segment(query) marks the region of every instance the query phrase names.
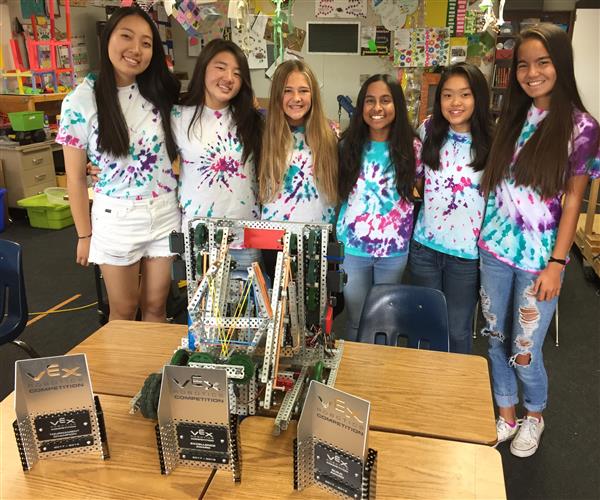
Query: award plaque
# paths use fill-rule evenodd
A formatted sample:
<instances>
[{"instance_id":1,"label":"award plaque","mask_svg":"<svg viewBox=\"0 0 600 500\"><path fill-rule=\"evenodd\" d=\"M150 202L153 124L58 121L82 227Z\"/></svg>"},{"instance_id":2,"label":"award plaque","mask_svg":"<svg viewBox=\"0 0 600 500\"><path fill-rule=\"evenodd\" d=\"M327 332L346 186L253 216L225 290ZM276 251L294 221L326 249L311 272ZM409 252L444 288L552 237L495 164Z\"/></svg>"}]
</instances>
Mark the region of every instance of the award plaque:
<instances>
[{"instance_id":1,"label":"award plaque","mask_svg":"<svg viewBox=\"0 0 600 500\"><path fill-rule=\"evenodd\" d=\"M214 369L168 365L163 368L163 372L158 411L157 443L161 465L161 473L168 474L178 465L217 468L231 471L237 483L240 479L237 415L230 415L229 408L226 367Z\"/></svg>"},{"instance_id":2,"label":"award plaque","mask_svg":"<svg viewBox=\"0 0 600 500\"><path fill-rule=\"evenodd\" d=\"M377 451L367 448L370 407L369 402L313 380L309 388L297 429L297 438L294 445L294 488L300 490L314 484L339 496L356 499L364 499L375 498L375 489L376 475L375 466Z\"/></svg>"},{"instance_id":3,"label":"award plaque","mask_svg":"<svg viewBox=\"0 0 600 500\"><path fill-rule=\"evenodd\" d=\"M17 419L13 426L24 471L30 470L38 460L59 456L80 453L96 453L103 459L109 458L103 415L98 397L93 396L85 354L70 355L20 360L15 363L15 407Z\"/></svg>"}]
</instances>

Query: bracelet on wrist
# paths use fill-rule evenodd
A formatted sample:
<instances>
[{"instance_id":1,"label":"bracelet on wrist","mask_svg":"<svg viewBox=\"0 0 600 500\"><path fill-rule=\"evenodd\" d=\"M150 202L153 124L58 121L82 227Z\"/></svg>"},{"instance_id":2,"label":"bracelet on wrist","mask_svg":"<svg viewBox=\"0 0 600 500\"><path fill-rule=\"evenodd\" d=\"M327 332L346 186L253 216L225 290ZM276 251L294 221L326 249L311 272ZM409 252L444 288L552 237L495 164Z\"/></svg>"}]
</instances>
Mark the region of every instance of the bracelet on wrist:
<instances>
[{"instance_id":1,"label":"bracelet on wrist","mask_svg":"<svg viewBox=\"0 0 600 500\"><path fill-rule=\"evenodd\" d=\"M78 236L78 238L79 240L83 239L87 239L92 237L92 233L88 234L90 235L82 236Z\"/></svg>"},{"instance_id":2,"label":"bracelet on wrist","mask_svg":"<svg viewBox=\"0 0 600 500\"><path fill-rule=\"evenodd\" d=\"M566 266L566 261L565 259L561 259L555 258L551 256L548 261L549 263L551 262L555 262L560 264L564 266Z\"/></svg>"}]
</instances>

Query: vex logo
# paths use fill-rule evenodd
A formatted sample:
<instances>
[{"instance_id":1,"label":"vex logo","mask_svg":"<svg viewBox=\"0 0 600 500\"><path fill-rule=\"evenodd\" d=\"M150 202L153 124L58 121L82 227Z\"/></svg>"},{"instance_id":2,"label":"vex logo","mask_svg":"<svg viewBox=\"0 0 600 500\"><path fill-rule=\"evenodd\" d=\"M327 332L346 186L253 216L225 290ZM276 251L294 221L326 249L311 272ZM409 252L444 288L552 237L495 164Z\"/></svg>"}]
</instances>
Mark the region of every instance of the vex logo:
<instances>
[{"instance_id":1,"label":"vex logo","mask_svg":"<svg viewBox=\"0 0 600 500\"><path fill-rule=\"evenodd\" d=\"M219 382L212 382L204 379L199 375L195 375L190 378L185 380L180 381L173 377L172 376L172 380L178 387L182 389L191 384L192 386L202 388L206 390L214 390L219 391L221 390Z\"/></svg>"},{"instance_id":2,"label":"vex logo","mask_svg":"<svg viewBox=\"0 0 600 500\"><path fill-rule=\"evenodd\" d=\"M83 376L79 371L81 367L77 366L71 368L63 368L58 364L54 363L49 365L44 369L36 375L31 373L27 372L27 374L30 378L36 382L38 382L45 377L54 377L67 378L75 376Z\"/></svg>"},{"instance_id":3,"label":"vex logo","mask_svg":"<svg viewBox=\"0 0 600 500\"><path fill-rule=\"evenodd\" d=\"M354 419L361 424L365 423L356 414L346 403L346 402L338 398L330 401L323 400L318 394L317 396L318 400L322 408L331 410L337 412L341 413L344 417Z\"/></svg>"},{"instance_id":4,"label":"vex logo","mask_svg":"<svg viewBox=\"0 0 600 500\"><path fill-rule=\"evenodd\" d=\"M349 472L348 462L343 460L341 456L336 454L331 455L327 452L327 460L329 464L342 470L345 472Z\"/></svg>"},{"instance_id":5,"label":"vex logo","mask_svg":"<svg viewBox=\"0 0 600 500\"><path fill-rule=\"evenodd\" d=\"M69 419L62 417L55 421L50 421L51 426L64 425L75 425L75 419Z\"/></svg>"},{"instance_id":6,"label":"vex logo","mask_svg":"<svg viewBox=\"0 0 600 500\"><path fill-rule=\"evenodd\" d=\"M210 439L214 439L213 433L212 432L208 432L203 429L200 429L196 431L190 431L192 437L201 438L202 438L206 440Z\"/></svg>"}]
</instances>

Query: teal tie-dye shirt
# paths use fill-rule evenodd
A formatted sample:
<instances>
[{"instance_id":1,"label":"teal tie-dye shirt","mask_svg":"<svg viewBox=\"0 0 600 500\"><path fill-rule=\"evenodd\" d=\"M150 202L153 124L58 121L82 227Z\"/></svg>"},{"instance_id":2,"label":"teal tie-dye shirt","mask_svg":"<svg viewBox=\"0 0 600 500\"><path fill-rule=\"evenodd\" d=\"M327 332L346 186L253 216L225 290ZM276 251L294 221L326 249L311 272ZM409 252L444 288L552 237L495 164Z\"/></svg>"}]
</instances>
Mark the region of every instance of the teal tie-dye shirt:
<instances>
[{"instance_id":1,"label":"teal tie-dye shirt","mask_svg":"<svg viewBox=\"0 0 600 500\"><path fill-rule=\"evenodd\" d=\"M65 99L62 105L60 126L56 142L63 145L85 150L91 163L100 168L99 179L94 188L94 192L116 198L138 200L150 198L174 191L178 184L167 152L161 118L158 110L140 94L137 83L117 89L119 102L129 133L129 151L126 157L116 158L98 150L98 120L94 88L95 80L94 75L88 75Z\"/></svg>"},{"instance_id":2,"label":"teal tie-dye shirt","mask_svg":"<svg viewBox=\"0 0 600 500\"><path fill-rule=\"evenodd\" d=\"M390 161L388 142L380 142L370 141L364 151L359 177L346 202L342 204L337 224L337 237L345 246L346 253L356 256L371 257L393 257L405 254L408 250L413 228L413 202L400 197L395 184L395 170ZM415 138L413 145L416 161L415 178L424 176L421 161L421 142Z\"/></svg>"},{"instance_id":3,"label":"teal tie-dye shirt","mask_svg":"<svg viewBox=\"0 0 600 500\"><path fill-rule=\"evenodd\" d=\"M314 173L311 149L306 141L304 126L292 128L293 144L288 168L285 174L281 190L273 201L264 204L262 210L262 219L272 221L285 221L315 223L333 223L335 215L335 207L328 203L318 190Z\"/></svg>"},{"instance_id":4,"label":"teal tie-dye shirt","mask_svg":"<svg viewBox=\"0 0 600 500\"><path fill-rule=\"evenodd\" d=\"M479 254L477 245L485 207L485 200L480 190L480 181L483 171L476 172L469 166L473 158L471 133L457 133L450 129L440 151L440 164L436 171L425 165L425 177L423 202L415 228L413 238L419 243L442 253L466 259L477 259ZM423 141L426 136L426 122L418 130Z\"/></svg>"},{"instance_id":5,"label":"teal tie-dye shirt","mask_svg":"<svg viewBox=\"0 0 600 500\"><path fill-rule=\"evenodd\" d=\"M537 274L544 269L554 248L559 224L562 213L562 191L548 199L543 199L537 189L527 186L517 186L512 176L499 183L495 190L488 198L485 216L479 242L479 247L489 252L502 261L514 267ZM568 176L588 175L592 178L600 177L600 153L598 149L599 125L591 115L575 110L573 114L573 132L569 147L569 163ZM529 111L516 145L513 161L546 116L548 112L532 106Z\"/></svg>"}]
</instances>

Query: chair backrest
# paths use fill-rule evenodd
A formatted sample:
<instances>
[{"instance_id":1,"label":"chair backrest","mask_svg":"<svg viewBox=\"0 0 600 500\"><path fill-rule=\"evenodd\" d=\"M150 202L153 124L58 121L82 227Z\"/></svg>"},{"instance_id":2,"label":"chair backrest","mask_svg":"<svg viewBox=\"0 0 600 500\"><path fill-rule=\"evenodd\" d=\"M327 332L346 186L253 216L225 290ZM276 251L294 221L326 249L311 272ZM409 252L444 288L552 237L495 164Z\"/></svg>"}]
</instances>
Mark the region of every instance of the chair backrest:
<instances>
[{"instance_id":1,"label":"chair backrest","mask_svg":"<svg viewBox=\"0 0 600 500\"><path fill-rule=\"evenodd\" d=\"M17 243L7 240L0 240L0 346L16 339L24 329L28 318L28 313L23 272L21 246Z\"/></svg>"},{"instance_id":2,"label":"chair backrest","mask_svg":"<svg viewBox=\"0 0 600 500\"><path fill-rule=\"evenodd\" d=\"M449 352L449 337L447 307L445 296L441 291L419 286L382 284L373 286L367 296L358 329L358 340L362 342L388 345L393 346L403 345L398 339L405 338L407 347L418 348L428 348L432 350Z\"/></svg>"}]
</instances>

